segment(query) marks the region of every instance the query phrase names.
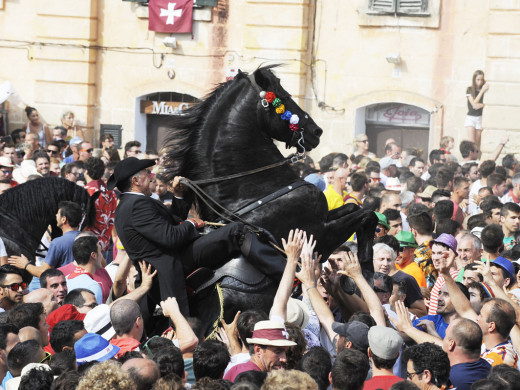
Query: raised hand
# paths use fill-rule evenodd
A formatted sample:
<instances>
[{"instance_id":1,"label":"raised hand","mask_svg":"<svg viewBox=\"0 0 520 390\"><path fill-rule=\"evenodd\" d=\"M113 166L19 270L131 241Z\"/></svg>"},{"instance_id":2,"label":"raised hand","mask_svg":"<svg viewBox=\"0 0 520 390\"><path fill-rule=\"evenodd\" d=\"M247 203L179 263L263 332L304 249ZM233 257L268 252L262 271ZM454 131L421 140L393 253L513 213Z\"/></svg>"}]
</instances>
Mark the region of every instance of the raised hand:
<instances>
[{"instance_id":1,"label":"raised hand","mask_svg":"<svg viewBox=\"0 0 520 390\"><path fill-rule=\"evenodd\" d=\"M357 277L362 276L362 271L357 254L355 254L350 251L348 252L343 252L342 257L345 269L344 271L338 271L338 274L346 275L354 279Z\"/></svg>"},{"instance_id":2,"label":"raised hand","mask_svg":"<svg viewBox=\"0 0 520 390\"><path fill-rule=\"evenodd\" d=\"M315 261L316 261L313 257L311 252L307 250L303 250L301 254L301 268L300 272L296 273L296 277L301 281L305 288L309 288L316 287L317 283L316 282L316 278L314 270L315 268Z\"/></svg>"},{"instance_id":3,"label":"raised hand","mask_svg":"<svg viewBox=\"0 0 520 390\"><path fill-rule=\"evenodd\" d=\"M282 237L282 244L287 256L287 261L295 264L298 260L302 251L304 244L306 244L305 239L306 233L302 230L296 229L295 231L291 230L287 239L287 241Z\"/></svg>"},{"instance_id":4,"label":"raised hand","mask_svg":"<svg viewBox=\"0 0 520 390\"><path fill-rule=\"evenodd\" d=\"M141 286L147 290L147 291L151 289L153 283L153 279L157 274L157 270L152 271L152 266L144 261L139 261L139 266L141 271L142 279Z\"/></svg>"}]
</instances>

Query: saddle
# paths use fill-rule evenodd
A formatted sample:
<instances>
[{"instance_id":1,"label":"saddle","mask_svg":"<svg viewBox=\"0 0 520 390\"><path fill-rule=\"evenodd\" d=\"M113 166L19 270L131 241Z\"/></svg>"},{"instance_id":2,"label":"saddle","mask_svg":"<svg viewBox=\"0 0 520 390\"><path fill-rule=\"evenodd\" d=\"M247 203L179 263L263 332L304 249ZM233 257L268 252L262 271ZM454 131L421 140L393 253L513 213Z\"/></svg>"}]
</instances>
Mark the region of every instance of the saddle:
<instances>
[{"instance_id":1,"label":"saddle","mask_svg":"<svg viewBox=\"0 0 520 390\"><path fill-rule=\"evenodd\" d=\"M268 277L257 269L242 256L229 261L222 266L215 270L204 268L199 268L186 277L186 284L192 295L196 295L205 289L228 277L227 284L230 284L229 287L245 291L252 288L252 286L258 287L258 285L263 284ZM235 280L235 282L230 281Z\"/></svg>"}]
</instances>

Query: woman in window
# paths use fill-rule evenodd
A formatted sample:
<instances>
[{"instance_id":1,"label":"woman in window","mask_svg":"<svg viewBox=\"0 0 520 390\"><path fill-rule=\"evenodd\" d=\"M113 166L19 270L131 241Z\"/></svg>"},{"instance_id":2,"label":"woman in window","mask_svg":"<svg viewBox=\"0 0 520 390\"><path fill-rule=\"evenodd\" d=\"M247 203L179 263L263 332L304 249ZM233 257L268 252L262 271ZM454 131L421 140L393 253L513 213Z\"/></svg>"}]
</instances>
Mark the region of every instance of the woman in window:
<instances>
[{"instance_id":1,"label":"woman in window","mask_svg":"<svg viewBox=\"0 0 520 390\"><path fill-rule=\"evenodd\" d=\"M482 114L484 106L483 100L485 92L489 89L489 85L484 78L484 71L478 70L474 72L471 86L467 88L466 96L467 96L468 111L464 125L468 130L468 140L475 142L478 146L480 144L482 129Z\"/></svg>"}]
</instances>

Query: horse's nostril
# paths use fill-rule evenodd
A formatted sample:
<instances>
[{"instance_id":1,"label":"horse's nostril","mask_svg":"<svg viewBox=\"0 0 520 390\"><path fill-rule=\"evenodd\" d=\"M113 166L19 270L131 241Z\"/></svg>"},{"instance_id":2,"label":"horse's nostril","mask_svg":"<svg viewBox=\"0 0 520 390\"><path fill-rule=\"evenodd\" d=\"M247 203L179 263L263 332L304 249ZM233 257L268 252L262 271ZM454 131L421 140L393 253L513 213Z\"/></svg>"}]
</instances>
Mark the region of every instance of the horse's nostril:
<instances>
[{"instance_id":1,"label":"horse's nostril","mask_svg":"<svg viewBox=\"0 0 520 390\"><path fill-rule=\"evenodd\" d=\"M321 136L323 132L321 128L317 128L316 130L315 128L314 135L318 137L320 137Z\"/></svg>"}]
</instances>

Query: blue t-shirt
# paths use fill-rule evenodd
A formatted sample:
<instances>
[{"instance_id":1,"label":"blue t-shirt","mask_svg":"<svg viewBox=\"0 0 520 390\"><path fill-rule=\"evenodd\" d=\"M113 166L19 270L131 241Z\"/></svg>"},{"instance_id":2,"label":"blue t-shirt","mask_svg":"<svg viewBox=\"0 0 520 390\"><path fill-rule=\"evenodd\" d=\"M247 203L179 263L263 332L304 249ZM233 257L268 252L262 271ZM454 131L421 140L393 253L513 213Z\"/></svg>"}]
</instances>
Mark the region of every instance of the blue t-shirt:
<instances>
[{"instance_id":1,"label":"blue t-shirt","mask_svg":"<svg viewBox=\"0 0 520 390\"><path fill-rule=\"evenodd\" d=\"M67 275L66 280L68 292L72 291L72 290L80 288L84 288L90 290L95 296L96 300L98 304L103 304L103 296L102 289L98 282L97 282L88 275L87 274L83 274L70 279Z\"/></svg>"},{"instance_id":2,"label":"blue t-shirt","mask_svg":"<svg viewBox=\"0 0 520 390\"><path fill-rule=\"evenodd\" d=\"M424 320L429 320L433 322L435 326L436 331L442 339L444 339L446 331L447 328L449 324L445 322L443 318L440 314L435 314L437 315L427 315L418 319L417 319L412 322L413 326L420 330L424 330L422 328L418 326L419 321Z\"/></svg>"},{"instance_id":3,"label":"blue t-shirt","mask_svg":"<svg viewBox=\"0 0 520 390\"><path fill-rule=\"evenodd\" d=\"M14 378L10 371L7 371L7 372L1 384L2 388L6 389L6 385L7 381Z\"/></svg>"},{"instance_id":4,"label":"blue t-shirt","mask_svg":"<svg viewBox=\"0 0 520 390\"><path fill-rule=\"evenodd\" d=\"M72 249L73 244L76 237L80 232L79 230L74 230L66 233L62 236L55 239L50 244L48 252L44 260L47 264L54 268L58 268L70 263L74 260L73 256Z\"/></svg>"},{"instance_id":5,"label":"blue t-shirt","mask_svg":"<svg viewBox=\"0 0 520 390\"><path fill-rule=\"evenodd\" d=\"M72 154L68 156L63 159L63 161L65 164L74 162L73 154Z\"/></svg>"},{"instance_id":6,"label":"blue t-shirt","mask_svg":"<svg viewBox=\"0 0 520 390\"><path fill-rule=\"evenodd\" d=\"M457 390L470 390L473 383L480 379L486 378L491 370L491 365L484 359L480 358L480 359L474 362L468 363L463 363L457 364L452 366L450 372L450 380L453 386L457 388Z\"/></svg>"},{"instance_id":7,"label":"blue t-shirt","mask_svg":"<svg viewBox=\"0 0 520 390\"><path fill-rule=\"evenodd\" d=\"M193 368L193 358L187 358L185 359L184 360L184 368L187 374L187 383L193 385L196 381Z\"/></svg>"}]
</instances>

